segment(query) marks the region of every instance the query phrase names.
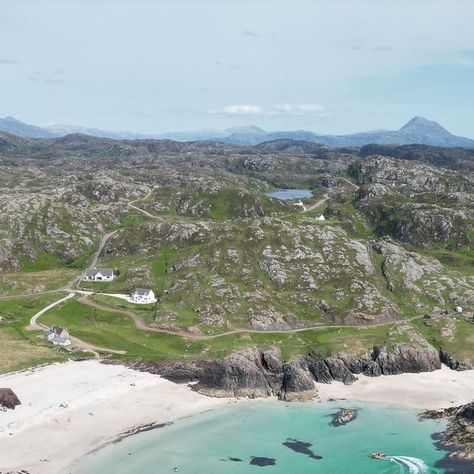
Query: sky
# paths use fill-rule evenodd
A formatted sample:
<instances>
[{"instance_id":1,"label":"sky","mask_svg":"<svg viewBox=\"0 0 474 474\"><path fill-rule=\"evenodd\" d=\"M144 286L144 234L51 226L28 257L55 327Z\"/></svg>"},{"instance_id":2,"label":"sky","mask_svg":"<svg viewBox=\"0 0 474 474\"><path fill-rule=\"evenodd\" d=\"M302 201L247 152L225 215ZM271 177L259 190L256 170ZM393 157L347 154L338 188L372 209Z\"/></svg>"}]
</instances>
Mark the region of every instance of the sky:
<instances>
[{"instance_id":1,"label":"sky","mask_svg":"<svg viewBox=\"0 0 474 474\"><path fill-rule=\"evenodd\" d=\"M474 138L474 0L45 0L0 0L0 116L11 116L36 125L68 124L145 133L225 128L253 124L269 130L305 129L320 133L348 133L381 128L398 129L413 116L418 115L437 121L454 133Z\"/></svg>"}]
</instances>

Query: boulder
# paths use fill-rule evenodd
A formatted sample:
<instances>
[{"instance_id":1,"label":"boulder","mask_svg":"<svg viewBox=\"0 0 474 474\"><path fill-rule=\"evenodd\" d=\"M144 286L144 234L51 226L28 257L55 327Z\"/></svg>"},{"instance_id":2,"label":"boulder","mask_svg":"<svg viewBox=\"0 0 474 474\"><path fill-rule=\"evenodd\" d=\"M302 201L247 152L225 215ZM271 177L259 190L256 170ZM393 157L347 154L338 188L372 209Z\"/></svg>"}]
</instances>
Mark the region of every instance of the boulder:
<instances>
[{"instance_id":1,"label":"boulder","mask_svg":"<svg viewBox=\"0 0 474 474\"><path fill-rule=\"evenodd\" d=\"M336 427L345 425L352 421L356 418L358 414L357 410L349 409L345 408L341 408L341 409L333 415L332 425Z\"/></svg>"},{"instance_id":2,"label":"boulder","mask_svg":"<svg viewBox=\"0 0 474 474\"><path fill-rule=\"evenodd\" d=\"M21 403L16 394L9 388L0 388L0 407L3 407L7 409L15 409L15 407L21 404Z\"/></svg>"}]
</instances>

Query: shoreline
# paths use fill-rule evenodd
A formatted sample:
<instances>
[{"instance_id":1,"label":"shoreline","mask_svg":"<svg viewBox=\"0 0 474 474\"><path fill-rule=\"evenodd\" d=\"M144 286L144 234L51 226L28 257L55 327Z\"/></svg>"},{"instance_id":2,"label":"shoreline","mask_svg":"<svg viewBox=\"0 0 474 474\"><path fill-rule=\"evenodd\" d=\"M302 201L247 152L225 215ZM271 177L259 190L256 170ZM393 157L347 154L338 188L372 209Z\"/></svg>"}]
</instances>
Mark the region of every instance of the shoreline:
<instances>
[{"instance_id":1,"label":"shoreline","mask_svg":"<svg viewBox=\"0 0 474 474\"><path fill-rule=\"evenodd\" d=\"M57 363L35 369L0 376L0 386L11 388L18 396L22 404L15 409L0 413L0 471L19 471L23 469L34 474L56 474L62 472L89 452L99 449L147 426L168 423L234 402L234 399L216 399L197 394L184 385L177 385L156 375L135 371L120 365L104 365L94 359L89 361Z\"/></svg>"},{"instance_id":2,"label":"shoreline","mask_svg":"<svg viewBox=\"0 0 474 474\"><path fill-rule=\"evenodd\" d=\"M127 368L121 365L106 365L94 360L58 363L0 376L0 386L11 388L18 396L22 404L15 409L0 413L0 471L18 471L24 469L35 474L52 474L64 472L86 455L139 433L164 427L184 418L190 417L231 404L244 402L249 399L214 398L196 393L185 384L175 384L156 375ZM445 367L433 372L374 377L358 376L359 380L349 386L336 381L331 384L316 384L319 396L312 403L360 402L390 404L417 410L444 408L469 402L473 400L474 371L456 372Z\"/></svg>"},{"instance_id":3,"label":"shoreline","mask_svg":"<svg viewBox=\"0 0 474 474\"><path fill-rule=\"evenodd\" d=\"M474 370L460 371L455 371L443 365L441 369L430 372L412 373L407 373L396 375L369 377L361 374L357 375L358 380L350 385L345 385L341 382L334 382L330 384L317 384L318 398L322 403L333 400L390 404L396 406L419 410L448 408L452 406L461 406L474 400Z\"/></svg>"}]
</instances>

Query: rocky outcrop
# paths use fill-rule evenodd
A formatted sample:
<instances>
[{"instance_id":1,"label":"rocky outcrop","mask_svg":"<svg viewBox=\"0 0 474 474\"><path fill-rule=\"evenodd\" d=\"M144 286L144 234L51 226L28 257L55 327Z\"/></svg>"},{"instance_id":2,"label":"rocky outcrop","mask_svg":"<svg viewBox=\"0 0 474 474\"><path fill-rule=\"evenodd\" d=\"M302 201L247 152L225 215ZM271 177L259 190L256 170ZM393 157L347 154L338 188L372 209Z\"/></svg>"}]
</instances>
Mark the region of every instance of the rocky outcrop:
<instances>
[{"instance_id":1,"label":"rocky outcrop","mask_svg":"<svg viewBox=\"0 0 474 474\"><path fill-rule=\"evenodd\" d=\"M376 347L372 355L372 359L380 368L382 375L392 375L404 373L416 373L433 371L441 368L441 361L438 352L431 346L427 346L417 347L405 345L397 345L390 351L383 347Z\"/></svg>"},{"instance_id":2,"label":"rocky outcrop","mask_svg":"<svg viewBox=\"0 0 474 474\"><path fill-rule=\"evenodd\" d=\"M128 367L159 374L173 382L184 383L194 382L192 388L202 394L217 397L247 397L252 398L276 396L281 400L290 401L311 399L317 395L315 383L330 383L337 381L346 384L354 383L357 379L356 375L361 373L371 376L390 375L408 372L412 373L430 371L440 368L441 364L438 352L430 345L420 346L398 345L390 349L385 347L375 347L372 352L361 356L345 353L324 357L316 352L287 363L282 363L281 353L276 347L262 352L256 348L246 348L235 352L221 360L202 359L184 362L178 361L171 361L161 365L150 363L131 362Z\"/></svg>"},{"instance_id":3,"label":"rocky outcrop","mask_svg":"<svg viewBox=\"0 0 474 474\"><path fill-rule=\"evenodd\" d=\"M453 416L459 411L460 407L451 407L447 408L427 410L421 413L420 416L421 419L441 419Z\"/></svg>"},{"instance_id":4,"label":"rocky outcrop","mask_svg":"<svg viewBox=\"0 0 474 474\"><path fill-rule=\"evenodd\" d=\"M451 370L461 371L474 369L474 366L468 361L459 360L447 352L442 349L440 351L440 358L441 362L448 366Z\"/></svg>"},{"instance_id":5,"label":"rocky outcrop","mask_svg":"<svg viewBox=\"0 0 474 474\"><path fill-rule=\"evenodd\" d=\"M14 392L9 388L0 388L0 407L2 407L6 409L16 409L14 408L22 403L20 401Z\"/></svg>"},{"instance_id":6,"label":"rocky outcrop","mask_svg":"<svg viewBox=\"0 0 474 474\"><path fill-rule=\"evenodd\" d=\"M471 467L474 460L474 402L459 407L451 407L443 409L427 410L420 414L420 418L434 419L451 418L446 431L442 435L439 439L439 444L441 448L450 450L449 454L442 460L438 462L439 466L449 468L458 461L462 463L466 463ZM472 472L471 470L467 471L461 470L452 471L448 469L446 472Z\"/></svg>"},{"instance_id":7,"label":"rocky outcrop","mask_svg":"<svg viewBox=\"0 0 474 474\"><path fill-rule=\"evenodd\" d=\"M345 425L354 420L355 420L358 414L357 410L349 409L345 408L341 408L341 409L333 415L333 419L331 423L332 425L336 427Z\"/></svg>"},{"instance_id":8,"label":"rocky outcrop","mask_svg":"<svg viewBox=\"0 0 474 474\"><path fill-rule=\"evenodd\" d=\"M448 445L456 446L462 448L450 454L450 457L454 457L467 460L474 460L474 401L468 404L461 407L457 412L454 418L450 423L446 432L443 437L443 442Z\"/></svg>"},{"instance_id":9,"label":"rocky outcrop","mask_svg":"<svg viewBox=\"0 0 474 474\"><path fill-rule=\"evenodd\" d=\"M278 394L278 399L286 401L304 401L312 399L317 395L317 391L315 387L314 380L306 370L305 372L297 362L283 365L283 374L280 391Z\"/></svg>"}]
</instances>

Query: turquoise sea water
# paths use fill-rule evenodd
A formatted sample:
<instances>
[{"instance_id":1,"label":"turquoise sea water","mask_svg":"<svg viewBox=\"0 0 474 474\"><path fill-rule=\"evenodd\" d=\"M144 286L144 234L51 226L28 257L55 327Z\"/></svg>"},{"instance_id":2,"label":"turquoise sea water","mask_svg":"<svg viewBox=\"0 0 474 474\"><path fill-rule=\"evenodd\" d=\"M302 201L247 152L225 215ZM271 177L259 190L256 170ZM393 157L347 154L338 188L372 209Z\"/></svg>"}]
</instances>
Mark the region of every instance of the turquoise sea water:
<instances>
[{"instance_id":1,"label":"turquoise sea water","mask_svg":"<svg viewBox=\"0 0 474 474\"><path fill-rule=\"evenodd\" d=\"M172 425L132 436L88 456L67 471L76 474L131 474L172 473L176 467L180 473L287 473L362 474L441 473L445 471L433 467L447 453L436 449L431 434L445 430L445 421L418 421L416 411L383 406L346 403L287 403L268 401L256 401L247 403L235 404L177 421ZM340 407L359 408L359 414L356 420L344 426L334 428L330 423L332 414ZM392 460L383 461L370 459L370 452L385 452ZM264 466L250 463L255 462L275 464Z\"/></svg>"},{"instance_id":2,"label":"turquoise sea water","mask_svg":"<svg viewBox=\"0 0 474 474\"><path fill-rule=\"evenodd\" d=\"M265 193L270 197L276 198L281 200L285 200L300 199L312 197L312 193L311 190L303 189L280 189L273 192Z\"/></svg>"}]
</instances>

